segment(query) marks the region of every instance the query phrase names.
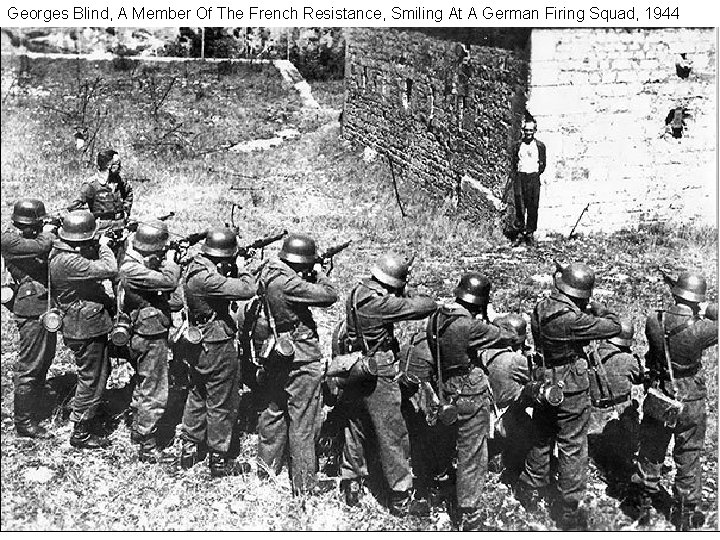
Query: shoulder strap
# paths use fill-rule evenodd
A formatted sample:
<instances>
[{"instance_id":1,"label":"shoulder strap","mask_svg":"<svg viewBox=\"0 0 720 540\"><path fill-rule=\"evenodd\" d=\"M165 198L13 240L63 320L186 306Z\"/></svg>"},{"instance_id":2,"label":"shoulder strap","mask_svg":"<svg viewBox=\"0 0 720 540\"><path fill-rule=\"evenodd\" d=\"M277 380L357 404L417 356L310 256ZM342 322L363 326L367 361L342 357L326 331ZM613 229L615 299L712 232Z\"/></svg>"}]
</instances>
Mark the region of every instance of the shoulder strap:
<instances>
[{"instance_id":1,"label":"shoulder strap","mask_svg":"<svg viewBox=\"0 0 720 540\"><path fill-rule=\"evenodd\" d=\"M351 314L355 327L355 331L360 340L362 351L365 355L369 355L369 348L362 330L357 311L358 305L356 301L357 291L359 284L351 291L350 304ZM366 299L361 305L365 305L368 300ZM377 349L376 345L375 349Z\"/></svg>"},{"instance_id":2,"label":"shoulder strap","mask_svg":"<svg viewBox=\"0 0 720 540\"><path fill-rule=\"evenodd\" d=\"M674 392L677 392L672 366L669 350L669 339L670 335L666 328L664 321L664 311L658 311L658 321L662 330L664 338L664 352L667 365L668 374L670 379L671 384Z\"/></svg>"}]
</instances>

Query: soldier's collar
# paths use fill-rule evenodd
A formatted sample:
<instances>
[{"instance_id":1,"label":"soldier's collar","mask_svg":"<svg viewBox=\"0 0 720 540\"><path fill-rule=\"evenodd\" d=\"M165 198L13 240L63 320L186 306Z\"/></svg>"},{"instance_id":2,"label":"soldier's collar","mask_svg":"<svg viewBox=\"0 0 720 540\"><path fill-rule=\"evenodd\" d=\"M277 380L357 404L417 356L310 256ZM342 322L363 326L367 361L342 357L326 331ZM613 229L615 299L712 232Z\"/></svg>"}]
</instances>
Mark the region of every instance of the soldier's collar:
<instances>
[{"instance_id":1,"label":"soldier's collar","mask_svg":"<svg viewBox=\"0 0 720 540\"><path fill-rule=\"evenodd\" d=\"M565 304L569 307L575 311L579 312L580 308L571 300L569 296L557 289L555 289L551 296L552 299L561 303Z\"/></svg>"},{"instance_id":2,"label":"soldier's collar","mask_svg":"<svg viewBox=\"0 0 720 540\"><path fill-rule=\"evenodd\" d=\"M676 304L668 308L667 313L675 315L686 316L693 316L694 314L692 308L683 304Z\"/></svg>"},{"instance_id":3,"label":"soldier's collar","mask_svg":"<svg viewBox=\"0 0 720 540\"><path fill-rule=\"evenodd\" d=\"M464 307L455 301L451 301L442 305L442 308L445 313L455 314L470 317L473 315Z\"/></svg>"},{"instance_id":4,"label":"soldier's collar","mask_svg":"<svg viewBox=\"0 0 720 540\"><path fill-rule=\"evenodd\" d=\"M362 281L363 285L372 291L376 293L381 296L387 295L388 291L379 283L371 278L367 278Z\"/></svg>"}]
</instances>

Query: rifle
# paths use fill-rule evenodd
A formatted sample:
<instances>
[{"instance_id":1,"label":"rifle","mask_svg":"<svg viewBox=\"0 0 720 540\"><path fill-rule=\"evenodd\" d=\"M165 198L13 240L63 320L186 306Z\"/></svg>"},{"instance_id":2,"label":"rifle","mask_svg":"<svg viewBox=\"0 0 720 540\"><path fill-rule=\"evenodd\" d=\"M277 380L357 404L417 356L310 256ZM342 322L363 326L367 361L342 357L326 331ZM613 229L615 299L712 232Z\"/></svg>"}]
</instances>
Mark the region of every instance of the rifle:
<instances>
[{"instance_id":1,"label":"rifle","mask_svg":"<svg viewBox=\"0 0 720 540\"><path fill-rule=\"evenodd\" d=\"M671 287L674 287L676 283L676 280L671 277L667 268L659 267L658 268L658 272L662 275L663 279L664 282Z\"/></svg>"},{"instance_id":2,"label":"rifle","mask_svg":"<svg viewBox=\"0 0 720 540\"><path fill-rule=\"evenodd\" d=\"M261 251L261 259L263 256L263 251L265 247L284 238L288 234L288 230L284 230L279 233L274 235L268 235L252 242L253 243L241 247L239 251L239 255L247 259L253 257L255 250L260 249Z\"/></svg>"},{"instance_id":3,"label":"rifle","mask_svg":"<svg viewBox=\"0 0 720 540\"><path fill-rule=\"evenodd\" d=\"M166 247L165 252L172 250L176 252L174 259L176 264L180 264L190 247L205 239L207 235L207 231L192 233L184 237L175 240L171 240Z\"/></svg>"},{"instance_id":4,"label":"rifle","mask_svg":"<svg viewBox=\"0 0 720 540\"><path fill-rule=\"evenodd\" d=\"M568 237L568 239L573 239L577 237L577 235L575 232L578 225L584 214L585 214L589 207L590 203L588 203L582 211L571 231Z\"/></svg>"},{"instance_id":5,"label":"rifle","mask_svg":"<svg viewBox=\"0 0 720 540\"><path fill-rule=\"evenodd\" d=\"M147 222L136 220L130 220L122 226L114 227L105 232L105 236L109 237L114 243L118 243L123 242L126 238L128 233L135 233L137 230L140 224L149 225ZM166 221L175 215L174 211L167 214L155 218L160 221Z\"/></svg>"},{"instance_id":6,"label":"rifle","mask_svg":"<svg viewBox=\"0 0 720 540\"><path fill-rule=\"evenodd\" d=\"M333 262L334 256L347 248L351 244L350 240L327 249L323 252L316 258L316 262L321 264L324 266L328 263L327 265L326 274L329 275L334 267Z\"/></svg>"},{"instance_id":7,"label":"rifle","mask_svg":"<svg viewBox=\"0 0 720 540\"><path fill-rule=\"evenodd\" d=\"M56 228L62 227L62 223L63 217L59 213L51 215L46 215L43 219L43 225L50 225Z\"/></svg>"}]
</instances>

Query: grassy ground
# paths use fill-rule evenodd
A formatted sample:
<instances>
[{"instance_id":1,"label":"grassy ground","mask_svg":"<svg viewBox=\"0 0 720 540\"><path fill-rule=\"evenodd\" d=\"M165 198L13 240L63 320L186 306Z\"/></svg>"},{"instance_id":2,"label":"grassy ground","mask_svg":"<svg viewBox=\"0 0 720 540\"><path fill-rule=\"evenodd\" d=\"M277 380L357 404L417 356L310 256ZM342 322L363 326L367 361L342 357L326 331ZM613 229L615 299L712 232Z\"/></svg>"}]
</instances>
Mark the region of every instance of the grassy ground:
<instances>
[{"instance_id":1,"label":"grassy ground","mask_svg":"<svg viewBox=\"0 0 720 540\"><path fill-rule=\"evenodd\" d=\"M179 65L153 75L163 89L174 74L179 77L161 108L160 127L180 122L197 136L174 146L159 144L157 138L136 144L154 123L153 100L133 83L123 91L122 73L98 66L108 90L87 106L109 113L98 131L98 146L113 145L121 151L126 176L151 178L135 184L136 202L134 213L140 219L175 211L171 229L186 234L228 221L232 203L242 206L237 220L242 235L248 241L277 229L311 233L323 247L351 238L353 245L337 257L333 278L344 296L380 253L389 250L418 255L411 279L419 290L447 298L462 271L479 270L492 277L496 311L529 310L548 287L542 277L553 271L553 257L563 262L582 260L594 266L599 274L598 292L616 311L635 320L637 352L644 353L645 341L639 327L647 312L670 299L654 267L701 268L709 278L713 299L717 300L717 231L686 230L647 231L581 238L571 242L551 238L530 252L511 252L492 224L472 225L454 218L451 209L416 192L401 178L399 187L408 216L403 219L396 205L388 168L383 162L363 163L360 149L350 148L340 137L335 111L308 113L267 69L215 76L192 66L186 76ZM346 509L335 494L292 499L286 475L261 482L254 476L211 481L205 465L181 473L136 462L124 424L112 434L113 447L98 453L75 452L68 443L71 428L59 410L50 412L55 441L39 442L16 438L12 428L12 374L17 336L6 309L2 308L2 400L2 496L0 522L3 530L75 529L450 530L448 515L438 511L428 520L397 520L368 495L359 509ZM72 142L83 81L97 76L89 70L60 77L55 66L31 65L21 93L13 92L13 65L3 57L2 156L2 225L6 226L14 199L21 196L38 195L55 209L71 199L83 178L90 174L85 155L74 152ZM710 420L704 455L704 495L709 511L706 529L717 529L717 348L711 348L704 357L710 394ZM499 528L509 530L553 529L546 511L528 517L495 472L490 472L486 502ZM591 463L586 505L594 511L593 530L633 528L632 521L619 509L620 498L609 494L604 472ZM297 127L303 137L262 153L204 152L228 141L271 136L269 125ZM329 330L342 314L340 301L332 309L316 311L324 347L329 350ZM314 92L324 107L338 107L342 87L332 82ZM58 375L74 370L67 350L61 346L51 374ZM242 440L243 453L253 461L256 436L248 433ZM671 526L660 516L650 528L663 531ZM213 82L198 99L196 86L211 78ZM234 86L226 99L215 84ZM232 191L233 185L257 189Z\"/></svg>"}]
</instances>

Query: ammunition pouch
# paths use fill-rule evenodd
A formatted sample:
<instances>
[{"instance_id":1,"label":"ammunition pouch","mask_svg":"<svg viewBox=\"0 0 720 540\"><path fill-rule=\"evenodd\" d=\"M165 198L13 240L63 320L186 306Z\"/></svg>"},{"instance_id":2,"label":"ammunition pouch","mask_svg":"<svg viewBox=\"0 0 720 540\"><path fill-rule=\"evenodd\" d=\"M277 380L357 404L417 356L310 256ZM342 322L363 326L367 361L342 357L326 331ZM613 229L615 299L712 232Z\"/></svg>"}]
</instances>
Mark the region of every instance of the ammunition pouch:
<instances>
[{"instance_id":1,"label":"ammunition pouch","mask_svg":"<svg viewBox=\"0 0 720 540\"><path fill-rule=\"evenodd\" d=\"M683 402L675 399L669 396L661 390L657 388L649 388L645 396L643 404L643 414L659 422L663 423L668 427L673 427L676 425L678 416L682 413L684 406Z\"/></svg>"},{"instance_id":2,"label":"ammunition pouch","mask_svg":"<svg viewBox=\"0 0 720 540\"><path fill-rule=\"evenodd\" d=\"M591 402L592 406L598 408L608 408L624 403L632 396L628 393L617 397L613 398L615 399L609 397L597 399L592 399Z\"/></svg>"}]
</instances>

